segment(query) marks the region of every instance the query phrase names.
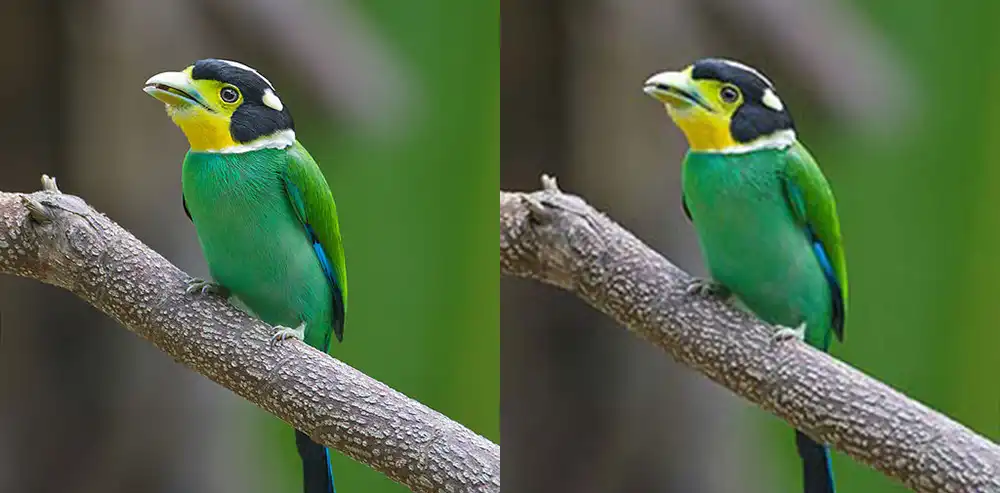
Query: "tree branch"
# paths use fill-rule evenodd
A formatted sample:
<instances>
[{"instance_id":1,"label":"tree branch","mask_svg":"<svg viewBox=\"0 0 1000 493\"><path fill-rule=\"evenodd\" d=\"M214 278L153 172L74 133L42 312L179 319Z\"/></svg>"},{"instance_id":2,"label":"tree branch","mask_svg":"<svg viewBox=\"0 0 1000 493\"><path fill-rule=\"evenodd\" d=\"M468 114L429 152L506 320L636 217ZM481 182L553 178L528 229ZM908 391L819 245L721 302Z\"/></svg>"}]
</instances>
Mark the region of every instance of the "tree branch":
<instances>
[{"instance_id":1,"label":"tree branch","mask_svg":"<svg viewBox=\"0 0 1000 493\"><path fill-rule=\"evenodd\" d=\"M813 437L834 447L921 492L1000 492L1000 446L841 362L798 341L777 342L772 336L775 329L715 299L688 293L692 278L578 197L560 193L553 178L543 177L544 190L532 193L500 192L500 274L530 278L569 290L670 355Z\"/></svg>"},{"instance_id":2,"label":"tree branch","mask_svg":"<svg viewBox=\"0 0 1000 493\"><path fill-rule=\"evenodd\" d=\"M500 492L500 447L459 424L354 369L296 340L270 344L273 328L246 315L215 295L185 295L185 281L190 277L105 216L95 211L78 197L59 193L53 180L43 176L44 191L28 194L0 193L0 272L36 279L69 290L184 364L222 385L306 433L320 443L335 448L419 492Z\"/></svg>"}]
</instances>

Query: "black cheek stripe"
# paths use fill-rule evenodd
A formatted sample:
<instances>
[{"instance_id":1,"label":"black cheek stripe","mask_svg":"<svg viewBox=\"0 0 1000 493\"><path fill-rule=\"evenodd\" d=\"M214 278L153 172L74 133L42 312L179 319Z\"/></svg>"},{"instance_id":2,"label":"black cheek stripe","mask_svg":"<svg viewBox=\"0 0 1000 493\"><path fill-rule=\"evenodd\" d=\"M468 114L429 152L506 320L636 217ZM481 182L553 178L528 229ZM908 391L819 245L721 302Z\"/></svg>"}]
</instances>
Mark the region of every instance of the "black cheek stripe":
<instances>
[{"instance_id":1,"label":"black cheek stripe","mask_svg":"<svg viewBox=\"0 0 1000 493\"><path fill-rule=\"evenodd\" d=\"M730 130L733 139L740 143L749 143L762 136L769 135L781 130L794 129L792 121L787 112L778 112L758 106L744 103L731 117Z\"/></svg>"},{"instance_id":2,"label":"black cheek stripe","mask_svg":"<svg viewBox=\"0 0 1000 493\"><path fill-rule=\"evenodd\" d=\"M269 107L248 102L246 101L234 112L231 118L230 131L233 140L239 143L245 143L284 130L294 130L294 125L287 108L280 112Z\"/></svg>"}]
</instances>

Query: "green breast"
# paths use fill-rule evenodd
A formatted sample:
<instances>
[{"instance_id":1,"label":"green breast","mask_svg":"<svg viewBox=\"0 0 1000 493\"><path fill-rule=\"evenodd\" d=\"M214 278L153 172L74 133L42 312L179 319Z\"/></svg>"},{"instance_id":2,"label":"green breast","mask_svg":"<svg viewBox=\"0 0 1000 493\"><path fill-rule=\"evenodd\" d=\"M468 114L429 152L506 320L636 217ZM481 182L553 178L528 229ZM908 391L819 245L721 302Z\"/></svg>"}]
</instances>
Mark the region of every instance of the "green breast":
<instances>
[{"instance_id":1,"label":"green breast","mask_svg":"<svg viewBox=\"0 0 1000 493\"><path fill-rule=\"evenodd\" d=\"M284 150L265 149L241 154L188 153L183 165L182 180L183 195L213 279L227 288L260 318L269 323L294 328L302 322L307 322L306 340L315 339L331 327L332 293L315 252L287 197L281 177L286 161Z\"/></svg>"},{"instance_id":2,"label":"green breast","mask_svg":"<svg viewBox=\"0 0 1000 493\"><path fill-rule=\"evenodd\" d=\"M686 203L699 238L700 247L710 275L733 291L758 316L770 323L793 327L807 321L807 338L813 340L827 337L830 328L831 292L803 228L797 224L785 197L781 176L784 168L784 150L762 150L744 154L726 154L688 153L683 168L682 184Z\"/></svg>"}]
</instances>

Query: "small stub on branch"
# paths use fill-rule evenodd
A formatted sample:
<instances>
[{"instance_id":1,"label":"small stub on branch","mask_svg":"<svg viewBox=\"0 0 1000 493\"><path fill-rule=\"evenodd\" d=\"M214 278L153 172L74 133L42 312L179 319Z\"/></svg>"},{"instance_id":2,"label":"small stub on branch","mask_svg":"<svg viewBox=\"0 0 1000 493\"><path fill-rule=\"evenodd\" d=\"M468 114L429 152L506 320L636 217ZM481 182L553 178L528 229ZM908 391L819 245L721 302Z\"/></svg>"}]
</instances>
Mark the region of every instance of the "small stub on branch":
<instances>
[{"instance_id":1,"label":"small stub on branch","mask_svg":"<svg viewBox=\"0 0 1000 493\"><path fill-rule=\"evenodd\" d=\"M44 173L41 178L42 190L55 193L61 193L57 185L56 179L54 176L50 176Z\"/></svg>"}]
</instances>

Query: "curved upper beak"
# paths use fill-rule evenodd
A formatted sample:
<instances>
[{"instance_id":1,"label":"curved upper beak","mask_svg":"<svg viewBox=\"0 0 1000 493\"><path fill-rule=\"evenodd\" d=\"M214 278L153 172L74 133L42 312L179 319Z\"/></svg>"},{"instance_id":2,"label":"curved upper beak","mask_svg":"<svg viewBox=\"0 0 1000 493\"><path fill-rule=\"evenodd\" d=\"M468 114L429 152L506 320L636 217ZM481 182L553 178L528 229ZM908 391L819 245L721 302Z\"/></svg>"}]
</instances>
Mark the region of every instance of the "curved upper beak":
<instances>
[{"instance_id":1,"label":"curved upper beak","mask_svg":"<svg viewBox=\"0 0 1000 493\"><path fill-rule=\"evenodd\" d=\"M143 88L144 92L172 107L177 108L194 105L208 108L190 76L184 72L164 72L155 75L148 79Z\"/></svg>"},{"instance_id":2,"label":"curved upper beak","mask_svg":"<svg viewBox=\"0 0 1000 493\"><path fill-rule=\"evenodd\" d=\"M690 75L688 71L678 72L667 71L656 74L647 79L643 89L646 94L675 109L682 110L696 105L709 111L713 111L701 95L697 85Z\"/></svg>"}]
</instances>

